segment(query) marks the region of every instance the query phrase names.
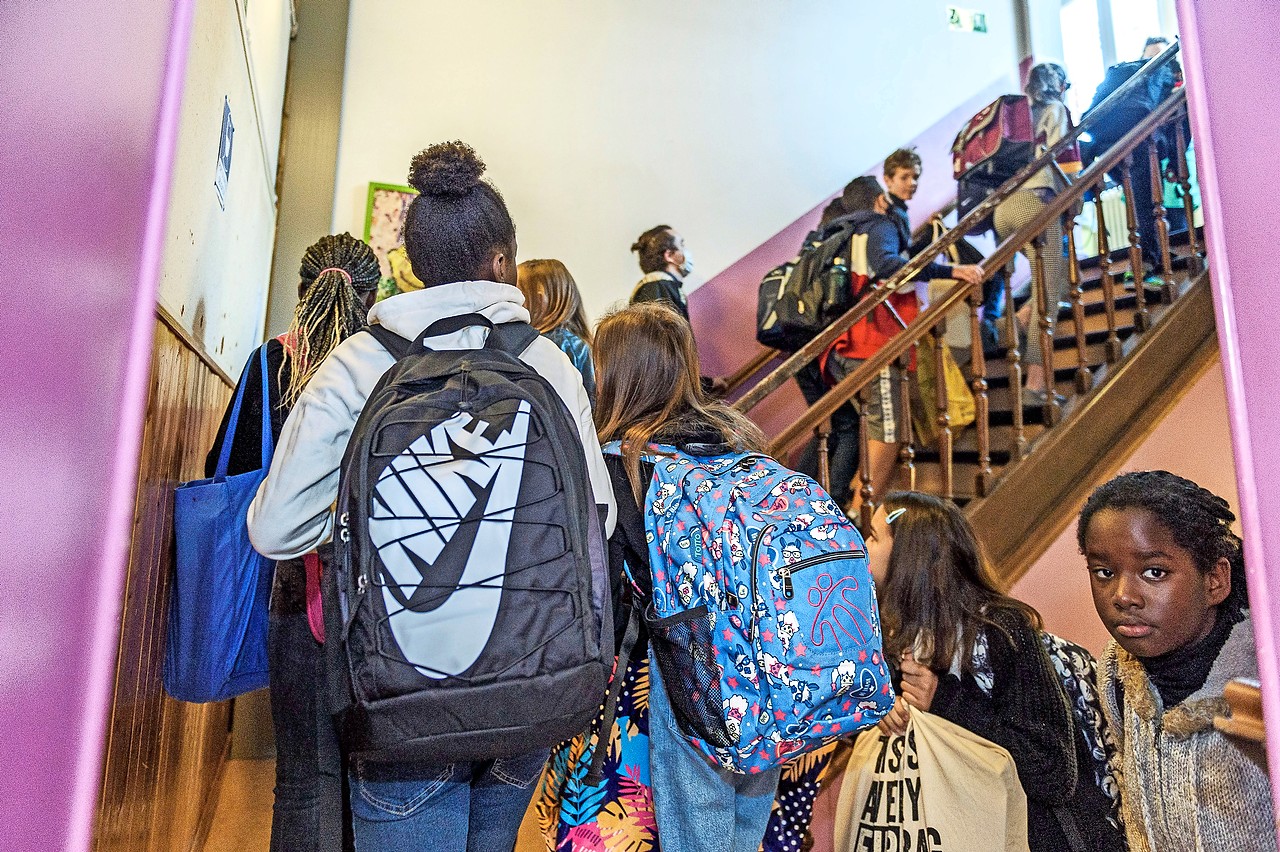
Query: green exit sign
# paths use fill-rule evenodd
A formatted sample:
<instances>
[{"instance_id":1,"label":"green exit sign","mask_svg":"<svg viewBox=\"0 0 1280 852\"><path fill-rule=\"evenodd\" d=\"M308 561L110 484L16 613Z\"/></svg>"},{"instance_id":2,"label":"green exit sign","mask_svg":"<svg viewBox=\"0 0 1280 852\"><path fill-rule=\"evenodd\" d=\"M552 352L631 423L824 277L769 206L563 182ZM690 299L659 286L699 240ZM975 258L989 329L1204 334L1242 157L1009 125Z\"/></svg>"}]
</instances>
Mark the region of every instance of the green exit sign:
<instances>
[{"instance_id":1,"label":"green exit sign","mask_svg":"<svg viewBox=\"0 0 1280 852\"><path fill-rule=\"evenodd\" d=\"M947 9L950 30L983 33L988 31L987 21L985 12L950 6Z\"/></svg>"}]
</instances>

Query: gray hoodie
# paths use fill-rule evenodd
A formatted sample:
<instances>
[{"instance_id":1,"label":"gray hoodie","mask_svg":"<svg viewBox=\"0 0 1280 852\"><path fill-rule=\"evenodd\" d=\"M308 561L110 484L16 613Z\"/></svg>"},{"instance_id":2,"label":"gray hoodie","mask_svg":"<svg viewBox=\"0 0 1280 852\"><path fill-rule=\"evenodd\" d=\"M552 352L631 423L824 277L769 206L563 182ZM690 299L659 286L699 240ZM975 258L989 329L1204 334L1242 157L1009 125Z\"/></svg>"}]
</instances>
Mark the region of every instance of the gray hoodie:
<instances>
[{"instance_id":1,"label":"gray hoodie","mask_svg":"<svg viewBox=\"0 0 1280 852\"><path fill-rule=\"evenodd\" d=\"M273 559L297 557L314 549L331 537L341 461L353 428L370 392L395 359L371 335L358 333L335 348L308 383L284 424L269 471L248 511L249 536L256 550ZM368 319L410 340L437 319L477 312L495 323L529 320L522 293L514 286L488 281L471 281L444 285L396 295L373 306ZM607 507L606 536L613 531L616 513L612 489L596 435L589 400L578 371L560 349L546 337L537 338L520 358L553 386L577 423L597 504ZM432 339L433 349L469 349L482 347L488 330L479 326Z\"/></svg>"}]
</instances>

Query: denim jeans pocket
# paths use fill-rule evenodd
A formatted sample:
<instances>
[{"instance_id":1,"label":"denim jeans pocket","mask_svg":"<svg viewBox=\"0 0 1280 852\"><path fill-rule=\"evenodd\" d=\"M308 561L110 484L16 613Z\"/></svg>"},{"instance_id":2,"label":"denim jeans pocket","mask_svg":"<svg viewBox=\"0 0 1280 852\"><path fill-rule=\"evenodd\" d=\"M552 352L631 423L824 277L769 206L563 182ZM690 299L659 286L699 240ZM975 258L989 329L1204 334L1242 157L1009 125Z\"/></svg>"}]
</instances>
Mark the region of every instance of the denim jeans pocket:
<instances>
[{"instance_id":1,"label":"denim jeans pocket","mask_svg":"<svg viewBox=\"0 0 1280 852\"><path fill-rule=\"evenodd\" d=\"M454 764L410 770L401 765L368 763L360 761L354 766L351 775L351 797L353 814L362 819L372 821L386 821L407 818L423 807L445 784L454 773Z\"/></svg>"},{"instance_id":2,"label":"denim jeans pocket","mask_svg":"<svg viewBox=\"0 0 1280 852\"><path fill-rule=\"evenodd\" d=\"M533 753L496 760L488 772L496 781L526 790L538 780L549 756L549 752L544 749Z\"/></svg>"}]
</instances>

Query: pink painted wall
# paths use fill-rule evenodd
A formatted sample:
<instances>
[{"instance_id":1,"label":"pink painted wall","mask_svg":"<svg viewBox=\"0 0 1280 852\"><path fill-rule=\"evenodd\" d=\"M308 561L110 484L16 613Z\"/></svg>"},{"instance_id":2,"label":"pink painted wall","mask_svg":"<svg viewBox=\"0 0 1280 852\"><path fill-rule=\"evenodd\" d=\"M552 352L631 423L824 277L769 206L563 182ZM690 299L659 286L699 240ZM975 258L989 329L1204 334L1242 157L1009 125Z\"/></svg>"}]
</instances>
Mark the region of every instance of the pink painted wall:
<instances>
[{"instance_id":1,"label":"pink painted wall","mask_svg":"<svg viewBox=\"0 0 1280 852\"><path fill-rule=\"evenodd\" d=\"M115 663L121 590L136 483L136 470L155 316L155 293L191 0L4 0L0 24L0 102L5 105L0 137L0 257L5 258L6 309L0 313L0 453L5 485L0 491L0 549L7 562L0 576L0 768L0 832L5 850L88 850L101 770L103 735ZM209 144L209 181L213 180L217 129Z\"/></svg>"},{"instance_id":2,"label":"pink painted wall","mask_svg":"<svg viewBox=\"0 0 1280 852\"><path fill-rule=\"evenodd\" d=\"M705 375L728 375L749 360L760 349L755 337L757 287L767 271L794 256L805 235L815 227L826 205L844 186L833 188L832 195L819 201L814 208L705 283L690 295L689 308ZM913 228L955 198L956 186L951 174L950 146L959 128L982 107L1000 95L1017 90L1017 69L1011 69L1009 78L995 82L969 99L913 140L884 140L885 155L899 145L917 147L924 164L921 184L911 204ZM770 434L787 425L803 405L803 399L793 383L763 402L751 414ZM872 174L883 180L881 162L876 162L861 174Z\"/></svg>"},{"instance_id":3,"label":"pink painted wall","mask_svg":"<svg viewBox=\"0 0 1280 852\"><path fill-rule=\"evenodd\" d=\"M1119 472L1162 468L1192 480L1227 500L1238 515L1238 503L1224 380L1220 365L1210 368L1124 464ZM1097 616L1092 603L1084 561L1076 546L1076 523L1071 524L1012 590L1014 596L1038 608L1048 630L1100 654L1110 638Z\"/></svg>"},{"instance_id":4,"label":"pink painted wall","mask_svg":"<svg viewBox=\"0 0 1280 852\"><path fill-rule=\"evenodd\" d=\"M1276 656L1280 645L1280 604L1273 591L1280 587L1280 504L1280 474L1273 461L1280 442L1280 375L1275 342L1280 339L1280 312L1276 311L1274 236L1280 224L1280 159L1275 156L1274 140L1280 137L1280 112L1271 106L1280 102L1280 11L1273 0L1177 0L1185 72L1205 211L1206 230L1233 439L1253 611L1276 814L1280 814L1280 675Z\"/></svg>"}]
</instances>

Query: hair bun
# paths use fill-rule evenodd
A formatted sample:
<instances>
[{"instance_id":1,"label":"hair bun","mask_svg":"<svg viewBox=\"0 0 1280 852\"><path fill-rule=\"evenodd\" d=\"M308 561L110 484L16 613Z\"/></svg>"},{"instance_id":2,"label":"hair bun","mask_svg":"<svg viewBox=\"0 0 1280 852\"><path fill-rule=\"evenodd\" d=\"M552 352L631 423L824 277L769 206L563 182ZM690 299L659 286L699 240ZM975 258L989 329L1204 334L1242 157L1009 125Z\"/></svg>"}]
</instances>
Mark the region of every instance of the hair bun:
<instances>
[{"instance_id":1,"label":"hair bun","mask_svg":"<svg viewBox=\"0 0 1280 852\"><path fill-rule=\"evenodd\" d=\"M465 196L478 186L486 167L473 148L464 142L456 141L437 143L418 153L411 162L408 178L409 183L422 194L430 196L457 198Z\"/></svg>"}]
</instances>

